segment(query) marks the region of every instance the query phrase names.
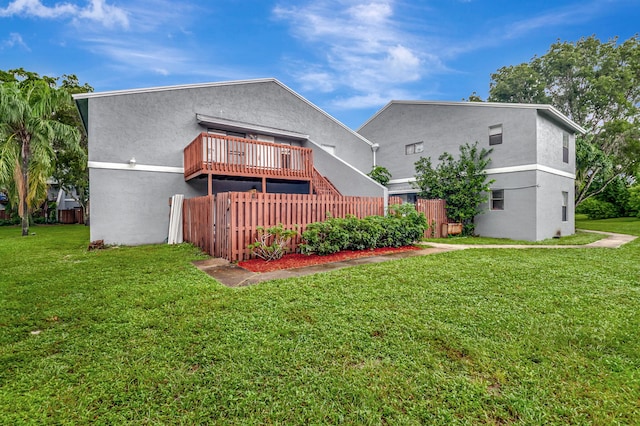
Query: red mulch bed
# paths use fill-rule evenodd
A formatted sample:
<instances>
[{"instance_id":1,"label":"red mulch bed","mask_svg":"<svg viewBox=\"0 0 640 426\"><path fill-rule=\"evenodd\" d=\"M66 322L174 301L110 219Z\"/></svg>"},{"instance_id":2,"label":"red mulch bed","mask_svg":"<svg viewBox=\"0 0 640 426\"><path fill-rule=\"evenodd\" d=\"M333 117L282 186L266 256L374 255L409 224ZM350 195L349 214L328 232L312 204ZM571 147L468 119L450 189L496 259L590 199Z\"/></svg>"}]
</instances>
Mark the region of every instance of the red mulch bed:
<instances>
[{"instance_id":1,"label":"red mulch bed","mask_svg":"<svg viewBox=\"0 0 640 426\"><path fill-rule=\"evenodd\" d=\"M356 251L343 251L328 255L321 256L317 255L293 254L288 254L277 260L268 261L258 258L240 262L237 265L252 272L268 272L277 270L290 269L342 261L357 258L374 256L414 250L419 250L421 247L411 246L405 246L401 247L390 247Z\"/></svg>"}]
</instances>

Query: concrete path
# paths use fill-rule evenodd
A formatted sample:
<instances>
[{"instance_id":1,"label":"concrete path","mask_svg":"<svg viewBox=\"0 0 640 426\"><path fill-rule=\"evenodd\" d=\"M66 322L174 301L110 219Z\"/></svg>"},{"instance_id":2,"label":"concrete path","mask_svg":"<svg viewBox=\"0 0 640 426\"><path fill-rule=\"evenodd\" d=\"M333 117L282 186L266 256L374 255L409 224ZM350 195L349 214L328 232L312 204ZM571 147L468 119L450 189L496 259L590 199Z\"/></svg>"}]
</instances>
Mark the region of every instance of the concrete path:
<instances>
[{"instance_id":1,"label":"concrete path","mask_svg":"<svg viewBox=\"0 0 640 426\"><path fill-rule=\"evenodd\" d=\"M194 262L194 265L224 285L231 287L240 287L275 279L298 277L345 268L346 267L377 263L409 257L422 256L456 250L473 249L498 249L502 248L517 249L543 249L576 248L617 248L637 238L636 236L596 231L581 230L585 232L590 232L607 235L607 237L595 242L584 245L473 245L437 243L423 243L427 248L378 256L353 259L344 261L306 267L262 273L255 273L239 267L223 259L215 258Z\"/></svg>"},{"instance_id":2,"label":"concrete path","mask_svg":"<svg viewBox=\"0 0 640 426\"><path fill-rule=\"evenodd\" d=\"M581 245L517 245L513 244L497 245L492 244L478 245L471 244L467 245L463 244L456 244L436 243L430 242L425 244L434 247L451 250L460 250L474 248L489 248L494 249L498 248L519 249L555 249L578 248L618 248L627 243L634 240L639 237L631 235L597 231L585 230L579 230L582 232L588 232L606 235L607 237L589 244Z\"/></svg>"}]
</instances>

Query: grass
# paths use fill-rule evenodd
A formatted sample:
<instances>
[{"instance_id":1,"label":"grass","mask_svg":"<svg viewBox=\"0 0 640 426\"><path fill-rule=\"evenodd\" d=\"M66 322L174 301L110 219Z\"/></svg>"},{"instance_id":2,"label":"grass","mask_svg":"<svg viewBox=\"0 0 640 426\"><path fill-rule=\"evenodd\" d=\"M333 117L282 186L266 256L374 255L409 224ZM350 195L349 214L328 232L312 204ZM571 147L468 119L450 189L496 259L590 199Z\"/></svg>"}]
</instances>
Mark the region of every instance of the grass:
<instances>
[{"instance_id":1,"label":"grass","mask_svg":"<svg viewBox=\"0 0 640 426\"><path fill-rule=\"evenodd\" d=\"M451 236L445 239L424 239L425 242L431 242L453 244L484 245L585 245L599 240L605 237L604 235L578 231L573 235L565 236L558 238L553 238L539 241L514 240L502 238L479 237L459 236Z\"/></svg>"},{"instance_id":2,"label":"grass","mask_svg":"<svg viewBox=\"0 0 640 426\"><path fill-rule=\"evenodd\" d=\"M17 228L0 228L0 366L0 424L150 423L271 424L382 424L456 423L461 424L640 424L640 261L640 239L618 249L500 250L483 249L404 259L237 289L223 287L190 264L201 255L191 246L147 246L87 252L88 232L83 226L34 227L35 235L22 238ZM640 234L640 219L618 222L585 221L578 226Z\"/></svg>"},{"instance_id":3,"label":"grass","mask_svg":"<svg viewBox=\"0 0 640 426\"><path fill-rule=\"evenodd\" d=\"M640 236L640 218L629 217L598 220L590 220L586 218L586 215L576 215L576 227L579 228L600 231L606 231Z\"/></svg>"}]
</instances>

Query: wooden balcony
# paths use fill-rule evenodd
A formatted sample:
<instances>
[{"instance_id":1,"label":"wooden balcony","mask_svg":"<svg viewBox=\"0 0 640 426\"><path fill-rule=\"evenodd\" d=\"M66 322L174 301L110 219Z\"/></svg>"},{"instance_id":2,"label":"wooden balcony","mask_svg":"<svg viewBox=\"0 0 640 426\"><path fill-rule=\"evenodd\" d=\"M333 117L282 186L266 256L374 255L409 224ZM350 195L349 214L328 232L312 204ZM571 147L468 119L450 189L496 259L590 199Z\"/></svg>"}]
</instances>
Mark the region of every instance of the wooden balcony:
<instances>
[{"instance_id":1,"label":"wooden balcony","mask_svg":"<svg viewBox=\"0 0 640 426\"><path fill-rule=\"evenodd\" d=\"M184 150L184 171L185 181L203 175L251 177L311 181L313 177L313 166L312 149L227 136L209 134L203 132L194 139Z\"/></svg>"}]
</instances>

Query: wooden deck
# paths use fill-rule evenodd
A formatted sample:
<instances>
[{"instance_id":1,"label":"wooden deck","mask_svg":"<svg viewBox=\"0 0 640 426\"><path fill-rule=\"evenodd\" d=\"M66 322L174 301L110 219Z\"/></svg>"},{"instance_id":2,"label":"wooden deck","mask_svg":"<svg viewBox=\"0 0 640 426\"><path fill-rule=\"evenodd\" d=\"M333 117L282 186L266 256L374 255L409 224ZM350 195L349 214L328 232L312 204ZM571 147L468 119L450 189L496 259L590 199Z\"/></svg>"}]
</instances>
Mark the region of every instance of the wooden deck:
<instances>
[{"instance_id":1,"label":"wooden deck","mask_svg":"<svg viewBox=\"0 0 640 426\"><path fill-rule=\"evenodd\" d=\"M204 175L233 176L310 181L313 179L313 166L312 149L227 136L210 134L203 132L194 139L184 150L184 171L185 181Z\"/></svg>"}]
</instances>

